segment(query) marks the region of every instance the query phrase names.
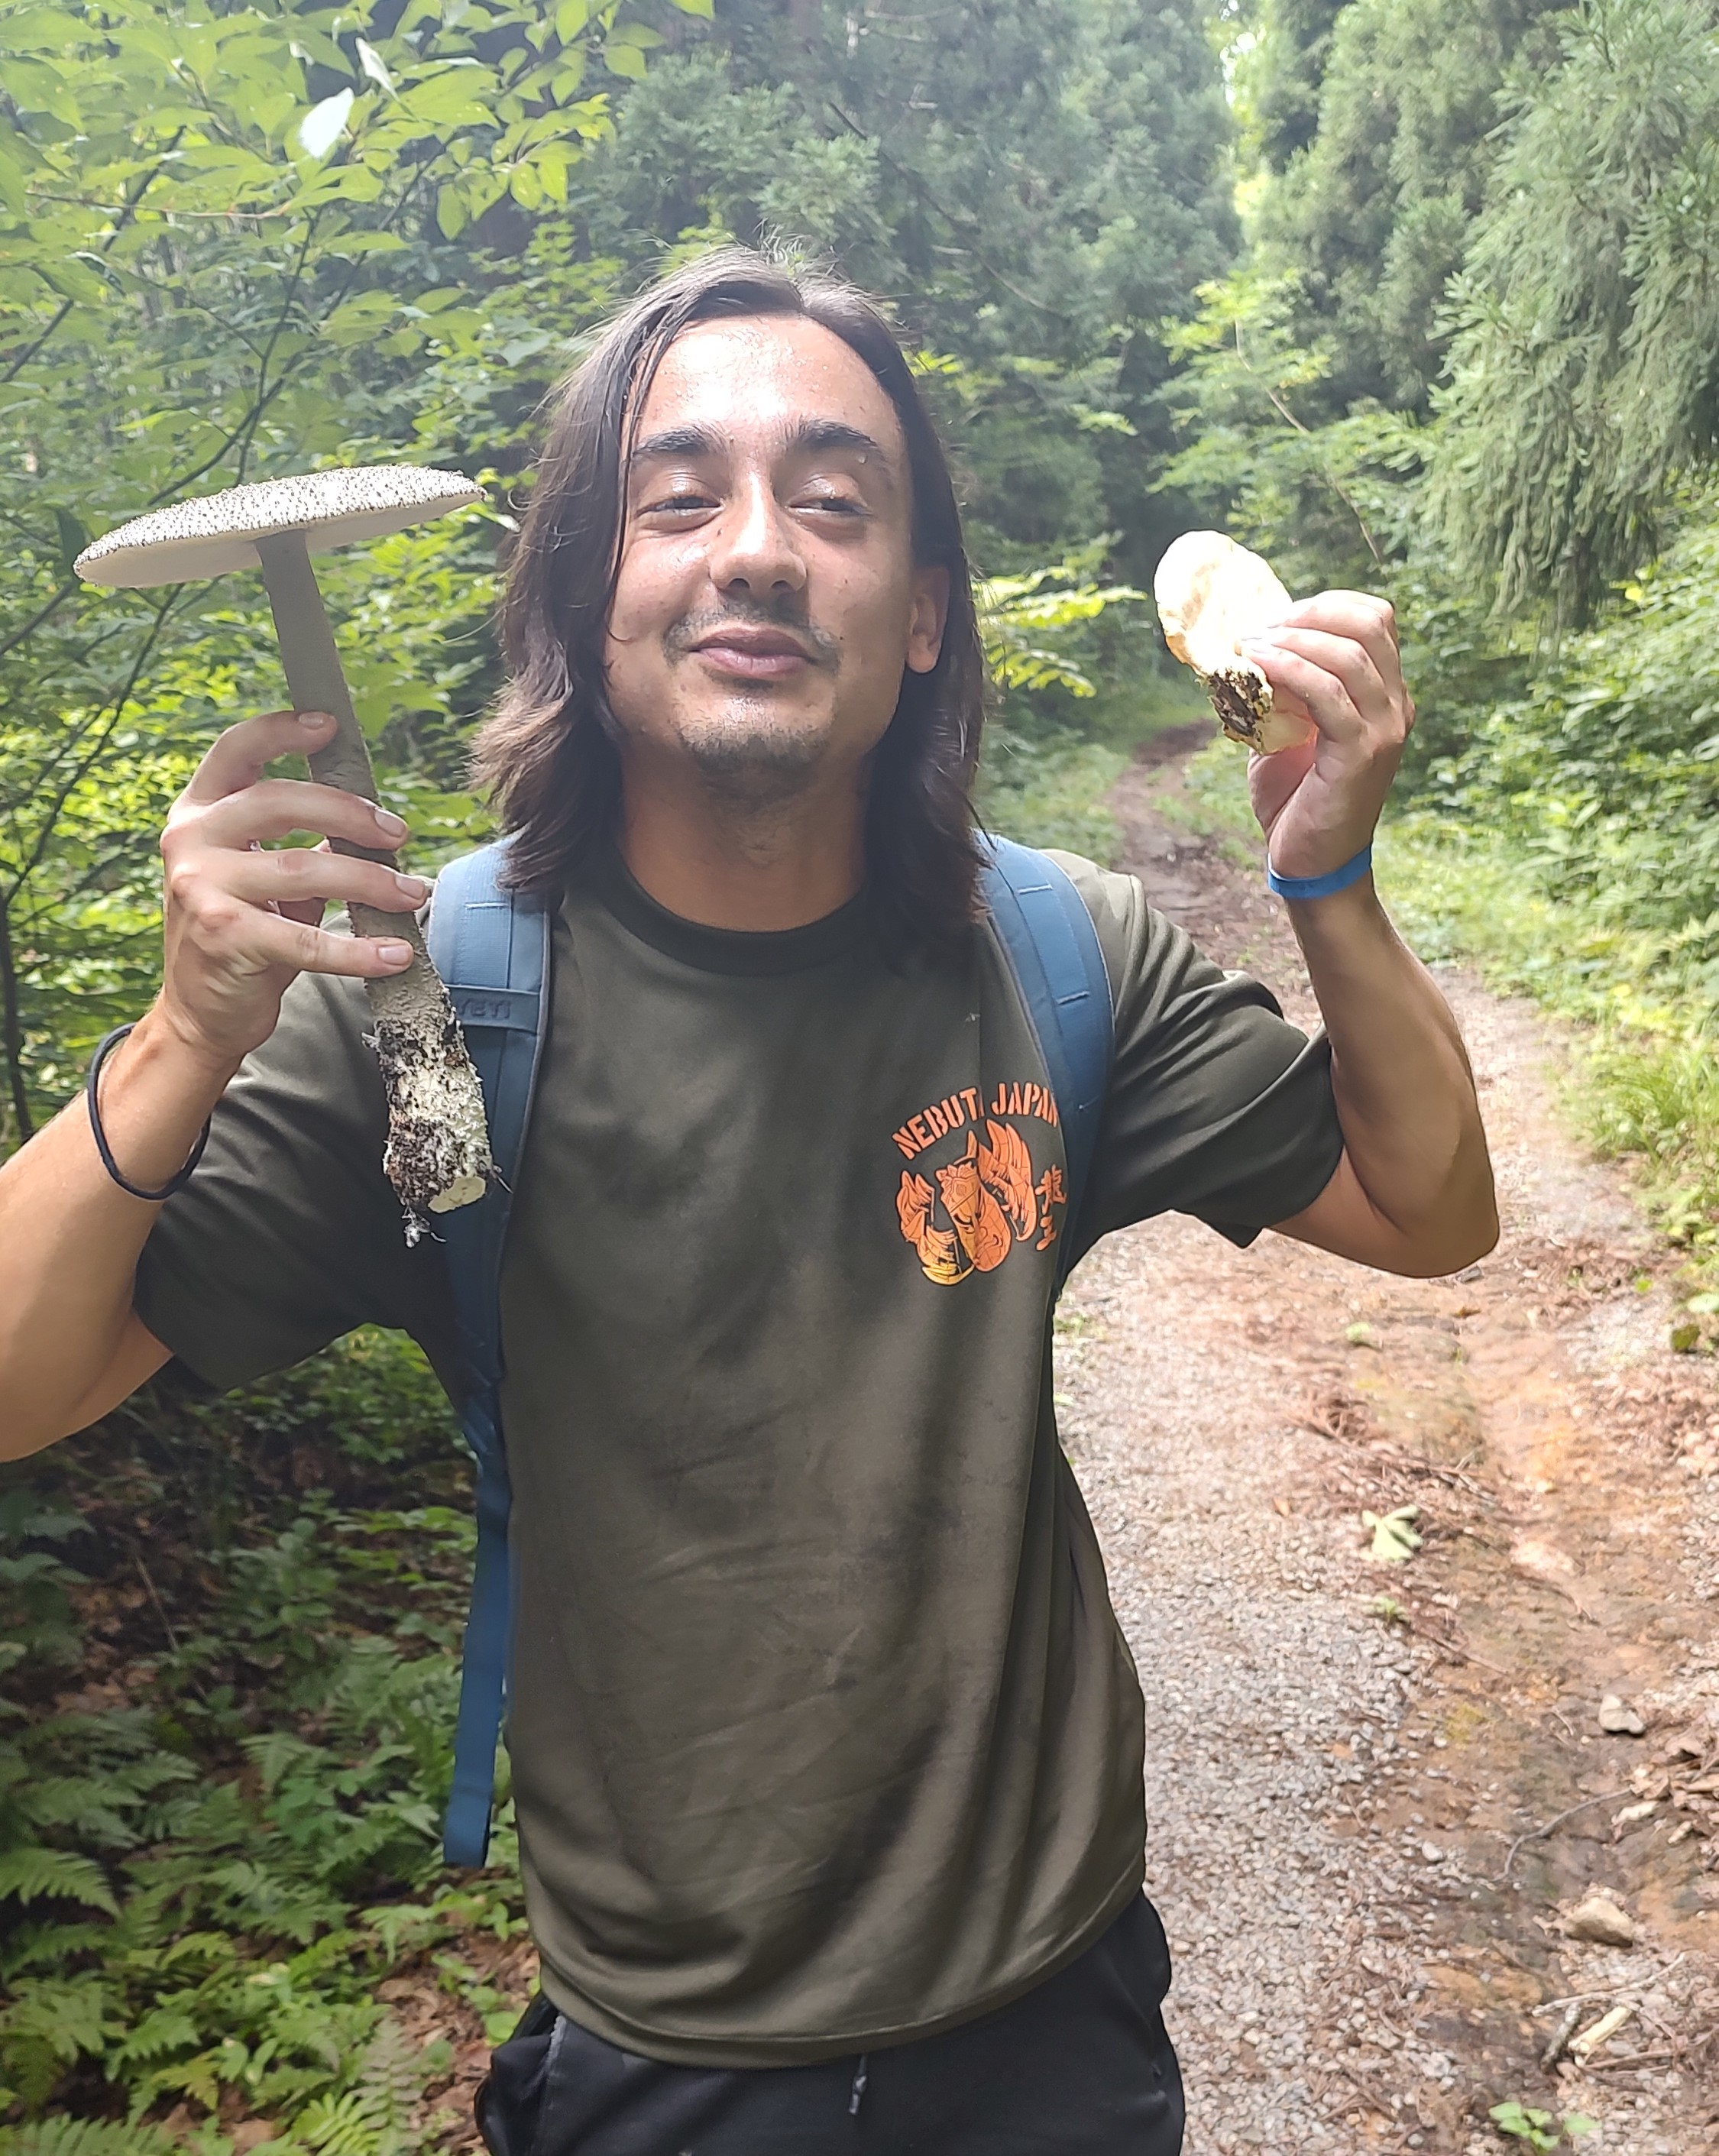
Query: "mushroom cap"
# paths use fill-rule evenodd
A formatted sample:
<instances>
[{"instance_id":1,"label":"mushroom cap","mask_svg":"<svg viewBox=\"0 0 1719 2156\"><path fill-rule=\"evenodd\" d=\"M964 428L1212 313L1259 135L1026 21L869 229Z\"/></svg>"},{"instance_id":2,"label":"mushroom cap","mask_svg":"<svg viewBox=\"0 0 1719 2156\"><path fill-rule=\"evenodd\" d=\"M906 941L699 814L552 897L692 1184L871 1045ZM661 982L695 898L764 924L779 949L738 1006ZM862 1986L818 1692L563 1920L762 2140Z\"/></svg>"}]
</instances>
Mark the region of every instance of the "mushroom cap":
<instances>
[{"instance_id":1,"label":"mushroom cap","mask_svg":"<svg viewBox=\"0 0 1719 2156\"><path fill-rule=\"evenodd\" d=\"M1154 594L1170 654L1192 669L1206 688L1226 733L1261 754L1271 754L1308 739L1311 723L1275 709L1272 687L1262 669L1240 652L1239 644L1281 619L1294 602L1266 561L1219 532L1196 531L1183 534L1167 549L1155 572Z\"/></svg>"},{"instance_id":2,"label":"mushroom cap","mask_svg":"<svg viewBox=\"0 0 1719 2156\"><path fill-rule=\"evenodd\" d=\"M260 567L255 540L280 532L301 530L312 552L327 552L357 540L386 535L481 499L481 490L457 473L408 465L375 465L330 470L237 486L148 512L115 528L84 550L74 564L80 576L99 585L137 589Z\"/></svg>"}]
</instances>

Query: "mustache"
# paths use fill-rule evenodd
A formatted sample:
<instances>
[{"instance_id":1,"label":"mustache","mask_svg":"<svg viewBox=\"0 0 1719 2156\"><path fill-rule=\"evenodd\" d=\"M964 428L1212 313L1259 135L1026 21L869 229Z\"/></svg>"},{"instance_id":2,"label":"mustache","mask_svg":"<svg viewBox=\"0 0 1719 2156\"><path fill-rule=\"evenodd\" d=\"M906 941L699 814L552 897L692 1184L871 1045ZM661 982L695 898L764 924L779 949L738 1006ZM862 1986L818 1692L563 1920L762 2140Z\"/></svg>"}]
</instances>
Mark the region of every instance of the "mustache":
<instances>
[{"instance_id":1,"label":"mustache","mask_svg":"<svg viewBox=\"0 0 1719 2156\"><path fill-rule=\"evenodd\" d=\"M761 601L692 611L678 619L664 634L665 645L672 655L684 656L714 633L731 627L777 629L792 635L808 652L814 664L834 672L839 665L840 648L837 639L813 624L793 602L774 606Z\"/></svg>"}]
</instances>

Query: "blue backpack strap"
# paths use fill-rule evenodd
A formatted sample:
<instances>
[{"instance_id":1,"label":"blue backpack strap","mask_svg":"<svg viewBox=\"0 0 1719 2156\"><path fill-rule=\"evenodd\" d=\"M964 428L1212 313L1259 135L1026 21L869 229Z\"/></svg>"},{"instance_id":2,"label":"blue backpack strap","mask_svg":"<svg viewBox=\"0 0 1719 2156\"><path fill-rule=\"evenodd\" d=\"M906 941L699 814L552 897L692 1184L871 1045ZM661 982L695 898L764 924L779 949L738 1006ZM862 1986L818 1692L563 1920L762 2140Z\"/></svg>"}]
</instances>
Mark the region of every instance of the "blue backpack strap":
<instances>
[{"instance_id":1,"label":"blue backpack strap","mask_svg":"<svg viewBox=\"0 0 1719 2156\"><path fill-rule=\"evenodd\" d=\"M1068 1200L1058 1259L1058 1291L1083 1247L1077 1235L1114 1055L1114 1028L1111 986L1099 940L1085 905L1068 875L1044 854L991 834L983 841L988 860L982 875L982 891L1011 963L1050 1078L1064 1135Z\"/></svg>"},{"instance_id":2,"label":"blue backpack strap","mask_svg":"<svg viewBox=\"0 0 1719 2156\"><path fill-rule=\"evenodd\" d=\"M437 878L427 934L431 954L449 991L483 1086L492 1152L501 1179L482 1200L439 1219L467 1378L460 1421L476 1464L477 1543L470 1611L465 1632L452 1787L444 1832L444 1855L450 1864L475 1866L485 1861L498 1742L505 1714L512 1616L508 1533L511 1491L499 1405L502 1368L500 1286L509 1215L547 1021L551 911L501 887L505 843L491 845L447 865Z\"/></svg>"}]
</instances>

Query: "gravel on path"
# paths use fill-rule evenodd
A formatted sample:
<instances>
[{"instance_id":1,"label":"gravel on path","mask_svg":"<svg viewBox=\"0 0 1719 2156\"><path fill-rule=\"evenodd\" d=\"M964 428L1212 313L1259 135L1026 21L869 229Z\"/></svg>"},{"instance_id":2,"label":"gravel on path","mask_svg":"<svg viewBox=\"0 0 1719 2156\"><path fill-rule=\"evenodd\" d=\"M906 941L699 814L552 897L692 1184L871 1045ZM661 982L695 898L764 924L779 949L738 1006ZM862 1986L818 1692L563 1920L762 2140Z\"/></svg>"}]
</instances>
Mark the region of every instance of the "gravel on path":
<instances>
[{"instance_id":1,"label":"gravel on path","mask_svg":"<svg viewBox=\"0 0 1719 2156\"><path fill-rule=\"evenodd\" d=\"M1190 2092L1188 2152L1508 2148L1486 2112L1505 2100L1601 2121L1581 2146L1601 2156L1679 2156L1719 2148L1708 2038L1719 2034L1719 1821L1695 1770L1719 1762L1719 1659L1710 1602L1719 1580L1719 1487L1687 1462L1719 1443L1711 1364L1669 1354L1668 1262L1644 1228L1622 1172L1590 1162L1557 1116L1552 1088L1567 1047L1538 1015L1454 973L1441 977L1465 1025L1488 1112L1506 1224L1499 1251L1454 1281L1396 1281L1268 1234L1244 1254L1193 1221L1167 1219L1109 1239L1080 1268L1060 1314L1058 1389L1064 1436L1105 1548L1117 1614L1139 1666L1147 1706L1148 1888L1163 1915L1178 1965L1169 2013ZM1312 1009L1283 917L1225 851L1159 811L1179 781L1176 742L1136 767L1118 791L1129 865L1224 963L1249 963L1303 1019ZM1629 2004L1632 2020L1582 2067L1538 2064L1573 1992ZM1634 1912L1634 1950L1568 1941L1561 1918L1595 1885ZM1373 1564L1361 1515L1414 1502L1427 1543L1406 1565ZM1604 1734L1596 1718L1605 1691L1644 1708L1645 1738ZM1619 1826L1615 1815L1659 1776L1668 1792Z\"/></svg>"}]
</instances>

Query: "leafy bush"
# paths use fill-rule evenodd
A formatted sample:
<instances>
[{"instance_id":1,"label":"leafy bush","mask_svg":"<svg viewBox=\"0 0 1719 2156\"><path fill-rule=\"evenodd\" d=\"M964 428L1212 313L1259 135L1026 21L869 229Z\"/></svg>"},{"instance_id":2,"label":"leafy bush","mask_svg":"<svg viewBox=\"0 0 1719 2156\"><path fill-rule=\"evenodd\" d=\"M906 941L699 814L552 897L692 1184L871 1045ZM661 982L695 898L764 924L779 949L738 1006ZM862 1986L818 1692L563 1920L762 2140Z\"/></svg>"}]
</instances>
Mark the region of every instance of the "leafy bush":
<instances>
[{"instance_id":1,"label":"leafy bush","mask_svg":"<svg viewBox=\"0 0 1719 2156\"><path fill-rule=\"evenodd\" d=\"M45 2107L80 2114L0 2132L0 2150L34 2156L169 2145L141 2123L169 2110L209 2122L197 2147L224 2149L219 2121L259 2115L277 2123L284 2146L343 2156L406 2156L426 2090L448 2063L410 2045L376 1995L381 1977L439 1953L439 1979L497 2034L512 2010L455 1948L479 1927L505 1939L522 1931L505 1804L495 1876L459 1891L443 1882L438 1844L458 1685L455 1650L473 1542L444 1404L416 1350L369 1332L225 1404L192 1404L158 1390L94 1434L0 1476L0 1619L11 1705L0 1727L0 2106L38 2120ZM173 1452L223 1442L224 1506L199 1513L156 1464L166 1430ZM267 1473L285 1442L344 1470L348 1502ZM427 1481L455 1501L399 1506L400 1484ZM141 1499L149 1549L127 1535ZM69 1666L81 1667L81 1691L60 1691Z\"/></svg>"}]
</instances>

